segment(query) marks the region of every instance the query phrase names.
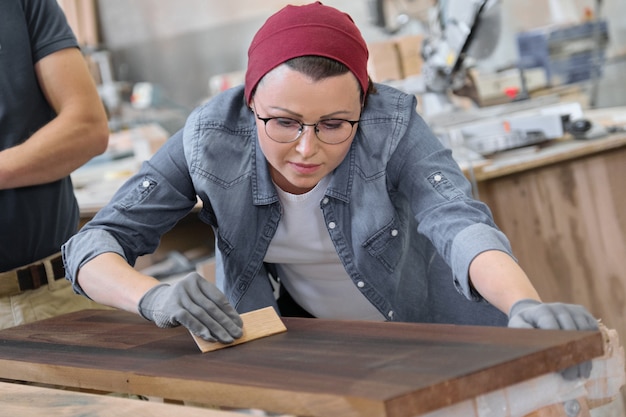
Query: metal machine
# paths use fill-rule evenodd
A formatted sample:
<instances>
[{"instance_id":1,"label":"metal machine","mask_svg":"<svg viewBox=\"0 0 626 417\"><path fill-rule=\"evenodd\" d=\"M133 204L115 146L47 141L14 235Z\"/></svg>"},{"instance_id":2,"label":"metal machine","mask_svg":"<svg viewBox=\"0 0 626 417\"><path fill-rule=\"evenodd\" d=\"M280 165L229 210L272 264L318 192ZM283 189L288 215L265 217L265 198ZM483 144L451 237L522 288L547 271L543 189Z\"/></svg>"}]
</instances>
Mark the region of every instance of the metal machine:
<instances>
[{"instance_id":1,"label":"metal machine","mask_svg":"<svg viewBox=\"0 0 626 417\"><path fill-rule=\"evenodd\" d=\"M421 91L416 91L421 95L424 112L430 114L453 111L453 105L449 97L450 93L472 97L475 93L472 80L467 70L478 60L487 58L491 55L497 44L500 34L500 0L444 0L425 2L406 0L377 0L370 3L373 16L372 22L390 32L399 31L400 25L405 24L412 19L419 19L426 27L427 36L424 41L421 52L423 58ZM426 3L430 3L430 7L425 10ZM395 16L388 15L395 12Z\"/></svg>"},{"instance_id":2,"label":"metal machine","mask_svg":"<svg viewBox=\"0 0 626 417\"><path fill-rule=\"evenodd\" d=\"M421 12L420 17L408 16L392 18L384 15L374 22L389 31L389 26L404 24L411 18L421 19L427 25L426 36L421 52L423 59L421 79L419 83L413 83L414 89L408 92L419 95L421 99L422 114L445 143L466 153L473 153L477 158L504 150L535 144L562 137L570 126L569 122L583 117L581 107L567 103L558 103L545 97L541 100L529 99L523 88L517 99L525 99L489 108L475 108L458 111L451 98L452 94L475 98L477 93L469 71L477 61L488 58L494 51L501 36L501 0L440 0L432 1L427 13ZM382 6L388 3L396 4L395 10L408 10L407 3L416 3L418 0L378 0L378 11L390 10ZM524 87L524 77L520 68L520 82Z\"/></svg>"},{"instance_id":3,"label":"metal machine","mask_svg":"<svg viewBox=\"0 0 626 417\"><path fill-rule=\"evenodd\" d=\"M447 94L451 92L463 94L464 89L471 88L472 82L469 78L467 70L476 60L486 58L491 55L495 48L500 35L500 13L499 0L440 0L437 7L432 10L429 23L430 32L422 47L422 54L424 62L422 71L426 88L425 100L439 100L442 106L449 102Z\"/></svg>"}]
</instances>

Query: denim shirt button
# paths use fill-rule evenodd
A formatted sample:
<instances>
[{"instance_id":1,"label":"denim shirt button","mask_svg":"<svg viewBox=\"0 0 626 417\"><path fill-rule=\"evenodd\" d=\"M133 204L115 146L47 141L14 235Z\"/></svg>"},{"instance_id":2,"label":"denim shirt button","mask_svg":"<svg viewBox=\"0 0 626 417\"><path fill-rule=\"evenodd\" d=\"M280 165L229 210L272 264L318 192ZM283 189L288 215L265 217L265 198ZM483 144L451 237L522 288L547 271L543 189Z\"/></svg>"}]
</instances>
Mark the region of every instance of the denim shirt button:
<instances>
[{"instance_id":1,"label":"denim shirt button","mask_svg":"<svg viewBox=\"0 0 626 417\"><path fill-rule=\"evenodd\" d=\"M391 232L391 236L394 237L396 237L398 234L399 233L397 229L393 229Z\"/></svg>"},{"instance_id":2,"label":"denim shirt button","mask_svg":"<svg viewBox=\"0 0 626 417\"><path fill-rule=\"evenodd\" d=\"M328 224L328 228L331 229L337 228L336 227L336 223L334 222L329 222Z\"/></svg>"},{"instance_id":3,"label":"denim shirt button","mask_svg":"<svg viewBox=\"0 0 626 417\"><path fill-rule=\"evenodd\" d=\"M391 321L393 319L394 315L394 311L392 310L391 309L388 313L388 317Z\"/></svg>"},{"instance_id":4,"label":"denim shirt button","mask_svg":"<svg viewBox=\"0 0 626 417\"><path fill-rule=\"evenodd\" d=\"M325 205L329 203L329 199L328 197L324 197L322 201L322 205L323 204Z\"/></svg>"},{"instance_id":5,"label":"denim shirt button","mask_svg":"<svg viewBox=\"0 0 626 417\"><path fill-rule=\"evenodd\" d=\"M142 186L145 188L148 188L150 186L150 182L146 180L142 182Z\"/></svg>"},{"instance_id":6,"label":"denim shirt button","mask_svg":"<svg viewBox=\"0 0 626 417\"><path fill-rule=\"evenodd\" d=\"M357 285L359 288L363 288L365 285L366 284L362 281L359 281L357 284Z\"/></svg>"},{"instance_id":7,"label":"denim shirt button","mask_svg":"<svg viewBox=\"0 0 626 417\"><path fill-rule=\"evenodd\" d=\"M442 176L438 174L433 177L433 178L435 182L438 182L442 180Z\"/></svg>"}]
</instances>

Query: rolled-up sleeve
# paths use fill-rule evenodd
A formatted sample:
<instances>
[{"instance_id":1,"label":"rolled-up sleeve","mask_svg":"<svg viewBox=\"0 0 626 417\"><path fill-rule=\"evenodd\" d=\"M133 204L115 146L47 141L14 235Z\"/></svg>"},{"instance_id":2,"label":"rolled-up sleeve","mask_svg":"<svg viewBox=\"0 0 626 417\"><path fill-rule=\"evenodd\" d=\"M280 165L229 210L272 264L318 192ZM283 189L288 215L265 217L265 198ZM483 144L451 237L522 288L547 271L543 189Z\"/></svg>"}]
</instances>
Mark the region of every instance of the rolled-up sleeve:
<instances>
[{"instance_id":1,"label":"rolled-up sleeve","mask_svg":"<svg viewBox=\"0 0 626 417\"><path fill-rule=\"evenodd\" d=\"M471 263L480 253L492 250L496 250L504 252L513 257L512 251L508 240L502 232L489 225L477 223L468 227L460 232L453 240L451 248L451 267L454 277L454 284L458 291L469 299L477 300L482 298L471 289L469 278L469 268Z\"/></svg>"},{"instance_id":2,"label":"rolled-up sleeve","mask_svg":"<svg viewBox=\"0 0 626 417\"><path fill-rule=\"evenodd\" d=\"M66 269L66 276L72 283L76 292L85 295L76 280L79 269L98 255L110 252L116 253L123 257L130 265L134 265L137 257L153 252L158 247L162 235L171 229L178 221L189 213L197 202L197 196L187 168L182 141L182 130L169 139L150 161L145 161L138 172L119 188L109 203L98 212L95 217L61 247Z\"/></svg>"}]
</instances>

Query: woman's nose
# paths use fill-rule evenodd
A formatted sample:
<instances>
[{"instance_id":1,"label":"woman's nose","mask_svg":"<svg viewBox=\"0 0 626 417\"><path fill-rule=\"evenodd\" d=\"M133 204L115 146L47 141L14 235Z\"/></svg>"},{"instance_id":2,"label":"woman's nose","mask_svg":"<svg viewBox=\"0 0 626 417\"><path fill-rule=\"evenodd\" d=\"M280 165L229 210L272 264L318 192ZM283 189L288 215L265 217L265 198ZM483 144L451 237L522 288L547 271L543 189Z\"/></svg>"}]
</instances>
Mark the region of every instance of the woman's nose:
<instances>
[{"instance_id":1,"label":"woman's nose","mask_svg":"<svg viewBox=\"0 0 626 417\"><path fill-rule=\"evenodd\" d=\"M318 139L316 135L315 128L314 126L304 126L303 129L304 129L300 137L297 142L296 149L300 154L304 156L308 156L313 155L317 151L318 143Z\"/></svg>"}]
</instances>

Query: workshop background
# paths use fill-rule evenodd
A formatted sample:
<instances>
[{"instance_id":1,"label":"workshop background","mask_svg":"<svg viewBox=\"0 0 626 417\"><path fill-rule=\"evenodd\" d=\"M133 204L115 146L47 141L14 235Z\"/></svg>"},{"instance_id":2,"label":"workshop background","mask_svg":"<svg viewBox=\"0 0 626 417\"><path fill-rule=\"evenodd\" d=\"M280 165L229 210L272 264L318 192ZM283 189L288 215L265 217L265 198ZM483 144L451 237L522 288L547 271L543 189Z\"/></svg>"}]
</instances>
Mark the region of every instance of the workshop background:
<instances>
[{"instance_id":1,"label":"workshop background","mask_svg":"<svg viewBox=\"0 0 626 417\"><path fill-rule=\"evenodd\" d=\"M431 60L423 61L424 39L432 39L434 0L327 0L323 2L351 14L370 47L370 74L375 81L388 83L418 96L418 109L454 155L472 183L476 197L490 205L497 223L510 239L516 255L545 300L581 303L626 341L626 188L622 185L626 174L626 21L626 0L499 0L497 14L484 26L492 33L474 38L487 51L469 56L463 63L472 88L461 87L451 94L455 80L444 80L443 87L435 92L426 80L440 52L446 69L444 47L451 46L438 37ZM242 82L249 42L264 20L287 3L304 4L310 1L246 0L59 0L81 43L109 115L111 134L109 150L72 175L84 223L106 203L117 187L173 133L182 126L189 111L222 90ZM195 269L211 275L213 243L212 231L192 213L164 237L157 253L140 258L136 267L164 279ZM583 131L561 122L565 111L570 119L589 122ZM476 0L460 0L466 5L481 3Z\"/></svg>"}]
</instances>

